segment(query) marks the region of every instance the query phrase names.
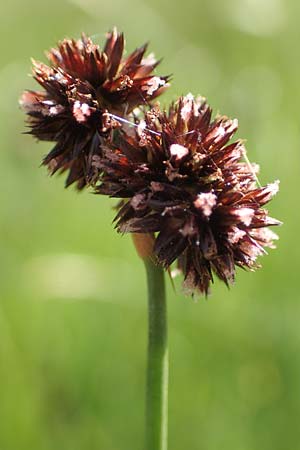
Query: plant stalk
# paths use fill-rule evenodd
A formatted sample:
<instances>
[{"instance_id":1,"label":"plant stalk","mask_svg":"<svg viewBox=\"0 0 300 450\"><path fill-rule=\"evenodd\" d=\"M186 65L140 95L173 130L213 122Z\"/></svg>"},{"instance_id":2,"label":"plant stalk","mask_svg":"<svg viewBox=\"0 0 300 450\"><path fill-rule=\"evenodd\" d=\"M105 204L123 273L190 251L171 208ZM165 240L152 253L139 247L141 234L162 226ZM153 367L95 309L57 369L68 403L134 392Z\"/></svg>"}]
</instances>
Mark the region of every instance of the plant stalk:
<instances>
[{"instance_id":1,"label":"plant stalk","mask_svg":"<svg viewBox=\"0 0 300 450\"><path fill-rule=\"evenodd\" d=\"M147 379L146 404L146 450L167 450L168 405L168 357L167 334L167 313L164 274L163 269L153 263L149 257L144 259L147 277L148 293L148 356Z\"/></svg>"}]
</instances>

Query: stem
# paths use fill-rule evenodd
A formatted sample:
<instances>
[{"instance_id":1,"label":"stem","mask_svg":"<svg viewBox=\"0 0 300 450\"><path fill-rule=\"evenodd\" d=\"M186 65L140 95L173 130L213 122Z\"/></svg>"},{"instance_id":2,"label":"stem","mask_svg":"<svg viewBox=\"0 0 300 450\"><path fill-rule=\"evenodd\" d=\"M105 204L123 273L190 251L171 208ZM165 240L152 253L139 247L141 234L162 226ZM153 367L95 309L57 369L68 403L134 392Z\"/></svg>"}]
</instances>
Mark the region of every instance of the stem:
<instances>
[{"instance_id":1,"label":"stem","mask_svg":"<svg viewBox=\"0 0 300 450\"><path fill-rule=\"evenodd\" d=\"M167 314L164 275L163 269L155 265L149 258L145 258L144 261L147 275L148 295L148 356L147 379L146 408L146 450L167 450L168 401L168 358L167 335Z\"/></svg>"}]
</instances>

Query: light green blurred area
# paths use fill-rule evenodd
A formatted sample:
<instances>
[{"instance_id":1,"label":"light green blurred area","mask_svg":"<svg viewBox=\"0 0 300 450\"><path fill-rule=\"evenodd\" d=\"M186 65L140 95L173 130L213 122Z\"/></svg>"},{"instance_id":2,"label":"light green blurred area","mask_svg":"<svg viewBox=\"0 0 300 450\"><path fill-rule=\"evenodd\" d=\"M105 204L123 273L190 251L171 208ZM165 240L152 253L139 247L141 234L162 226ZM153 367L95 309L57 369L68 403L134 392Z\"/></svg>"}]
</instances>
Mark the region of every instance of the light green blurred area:
<instances>
[{"instance_id":1,"label":"light green blurred area","mask_svg":"<svg viewBox=\"0 0 300 450\"><path fill-rule=\"evenodd\" d=\"M11 0L1 4L0 123L1 204L0 223L0 450L100 450L134 450L143 448L146 323L145 282L143 268L132 247L130 237L117 235L111 224L114 214L110 200L84 192L79 194L73 189L63 190L63 177L49 178L44 168L39 169L41 158L51 148L50 144L35 143L31 137L24 135L24 116L17 103L21 90L36 86L29 77L31 56L44 60L43 52L65 36L78 37L83 30L101 44L108 29L115 25L125 32L129 51L149 40L156 56L164 58L157 73L174 75L172 87L162 101L164 105L179 95L192 92L206 97L215 110L240 119L239 137L247 138L248 158L261 164L261 183L281 179L281 191L271 205L271 215L283 220L278 248L262 260L263 268L254 274L238 271L236 285L229 291L217 281L210 297L196 302L181 294L179 280L175 293L168 282L171 375L170 380L170 450L293 450L299 447L300 370L299 225L300 129L299 100L299 40L300 3L296 0L187 0L183 2L152 1L54 0L50 2Z\"/></svg>"}]
</instances>

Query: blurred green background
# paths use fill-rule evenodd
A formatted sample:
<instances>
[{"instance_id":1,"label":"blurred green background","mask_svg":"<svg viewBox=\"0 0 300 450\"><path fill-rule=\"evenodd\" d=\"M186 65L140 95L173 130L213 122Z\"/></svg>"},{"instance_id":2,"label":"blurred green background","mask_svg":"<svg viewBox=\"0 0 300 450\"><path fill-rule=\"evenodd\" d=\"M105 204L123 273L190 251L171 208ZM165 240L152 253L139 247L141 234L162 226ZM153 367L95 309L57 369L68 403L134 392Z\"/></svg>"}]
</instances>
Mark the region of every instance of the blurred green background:
<instances>
[{"instance_id":1,"label":"blurred green background","mask_svg":"<svg viewBox=\"0 0 300 450\"><path fill-rule=\"evenodd\" d=\"M190 92L206 96L215 110L240 119L239 137L247 138L248 157L261 165L261 183L281 179L281 191L271 205L271 215L284 221L277 250L262 260L263 268L255 273L238 272L236 285L230 290L216 281L211 297L196 302L181 295L179 282L176 293L168 286L171 373L170 378L170 449L175 450L295 450L299 445L300 383L300 349L299 246L297 233L299 229L300 124L299 113L299 37L300 3L296 0L188 0L175 3L162 0L110 0L54 0L50 2L11 0L1 4L0 123L1 204L0 223L0 450L127 450L143 449L146 319L145 282L143 268L133 249L130 237L117 235L111 226L113 201L89 194L63 189L63 177L49 178L44 168L39 169L40 160L52 145L35 143L31 137L21 134L24 129L24 116L17 103L21 90L36 86L27 75L30 71L30 57L45 60L43 52L65 36L78 37L83 30L101 44L106 31L116 25L126 33L128 51L150 40L150 50L164 59L157 73L174 74L172 87L161 101L166 104L177 96Z\"/></svg>"}]
</instances>

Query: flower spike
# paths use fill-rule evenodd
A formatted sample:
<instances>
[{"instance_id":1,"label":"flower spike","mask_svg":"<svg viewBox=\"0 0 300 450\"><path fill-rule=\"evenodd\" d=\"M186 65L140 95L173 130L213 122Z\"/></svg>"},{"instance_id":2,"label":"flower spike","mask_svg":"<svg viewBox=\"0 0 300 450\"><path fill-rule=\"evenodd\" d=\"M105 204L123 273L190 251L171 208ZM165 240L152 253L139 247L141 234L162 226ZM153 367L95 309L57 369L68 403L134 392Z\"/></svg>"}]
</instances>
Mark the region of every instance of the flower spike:
<instances>
[{"instance_id":1,"label":"flower spike","mask_svg":"<svg viewBox=\"0 0 300 450\"><path fill-rule=\"evenodd\" d=\"M266 227L280 223L271 218L263 207L278 191L278 182L257 188L255 168L242 161L246 151L242 141L229 143L238 126L237 120L231 120L224 116L212 120L212 111L203 98L195 99L189 95L180 99L165 113L156 107L144 115L144 126L122 131L117 145L113 148L106 148L104 158L94 160L94 164L103 173L96 192L123 199L115 220L118 231L134 233L155 233L154 253L159 263L168 270L175 260L185 277L184 285L190 292L208 293L214 274L228 285L234 281L236 265L253 270L258 266L256 261L258 256L265 253L264 247L274 247L273 241L277 236Z\"/></svg>"},{"instance_id":2,"label":"flower spike","mask_svg":"<svg viewBox=\"0 0 300 450\"><path fill-rule=\"evenodd\" d=\"M52 48L47 54L50 66L33 61L33 75L44 91L25 91L21 99L21 104L29 117L30 133L40 140L52 141L56 143L53 149L43 160L43 164L49 167L50 173L69 171L65 186L75 183L79 189L92 182L94 178L92 162L93 156L102 154L102 145L111 139L113 130L120 127L120 122L115 118L127 116L137 107L149 103L163 92L168 86L168 77L160 77L152 74L158 63L152 56L144 58L147 45L140 47L127 57L123 58L124 44L124 36L115 29L109 33L103 50L88 37L83 34L79 40L66 39L59 43L58 48Z\"/></svg>"}]
</instances>

